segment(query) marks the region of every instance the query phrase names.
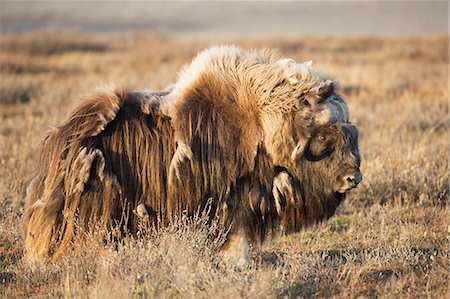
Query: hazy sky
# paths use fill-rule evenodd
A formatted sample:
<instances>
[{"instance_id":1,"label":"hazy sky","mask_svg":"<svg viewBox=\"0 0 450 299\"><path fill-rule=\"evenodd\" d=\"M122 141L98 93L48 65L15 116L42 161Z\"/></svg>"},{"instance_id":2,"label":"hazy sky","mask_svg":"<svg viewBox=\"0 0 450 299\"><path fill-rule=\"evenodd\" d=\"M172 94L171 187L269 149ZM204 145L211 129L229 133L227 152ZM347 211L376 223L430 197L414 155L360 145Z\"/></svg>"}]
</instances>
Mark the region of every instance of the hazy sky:
<instances>
[{"instance_id":1,"label":"hazy sky","mask_svg":"<svg viewBox=\"0 0 450 299\"><path fill-rule=\"evenodd\" d=\"M62 2L30 1L21 2L13 1L0 1L0 27L2 31L26 31L46 28L61 29L80 29L90 31L131 30L156 30L189 37L231 37L254 36L293 36L307 34L334 35L409 35L429 33L448 33L448 21L449 7L447 1L348 1L344 2L330 1L288 2L281 1L261 2L145 2L84 2L66 1Z\"/></svg>"}]
</instances>

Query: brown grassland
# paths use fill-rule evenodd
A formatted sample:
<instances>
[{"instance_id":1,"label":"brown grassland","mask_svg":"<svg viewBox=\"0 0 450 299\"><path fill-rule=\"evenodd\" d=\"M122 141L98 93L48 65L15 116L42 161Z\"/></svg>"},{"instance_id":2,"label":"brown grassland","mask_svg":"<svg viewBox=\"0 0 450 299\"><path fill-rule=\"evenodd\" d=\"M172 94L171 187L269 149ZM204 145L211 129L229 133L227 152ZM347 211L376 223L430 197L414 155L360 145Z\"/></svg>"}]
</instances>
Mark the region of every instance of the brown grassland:
<instances>
[{"instance_id":1,"label":"brown grassland","mask_svg":"<svg viewBox=\"0 0 450 299\"><path fill-rule=\"evenodd\" d=\"M360 187L352 191L335 216L328 221L297 234L278 236L251 250L253 266L237 271L220 266L217 249L220 241L207 239L208 230L201 217L194 220L180 219L161 231L143 231L145 238L139 239L127 238L118 243L103 244L96 240L94 231L82 242L74 244L76 249L59 260L40 265L32 265L23 256L23 236L21 222L26 187L38 167L36 153L45 131L63 120L81 95L101 84L113 83L132 89L159 89L175 81L177 70L209 43L144 33L111 33L99 35L76 32L37 32L17 35L0 34L0 297L179 297L360 297L448 297L448 244L449 240L448 189L449 178L448 167L449 140L448 129L448 36L426 36L411 38L342 38L308 37L296 39L266 40L239 39L231 41L245 48L278 48L283 55L301 61L312 59L317 67L341 82L341 91L349 105L352 120L359 128L364 179Z\"/></svg>"}]
</instances>

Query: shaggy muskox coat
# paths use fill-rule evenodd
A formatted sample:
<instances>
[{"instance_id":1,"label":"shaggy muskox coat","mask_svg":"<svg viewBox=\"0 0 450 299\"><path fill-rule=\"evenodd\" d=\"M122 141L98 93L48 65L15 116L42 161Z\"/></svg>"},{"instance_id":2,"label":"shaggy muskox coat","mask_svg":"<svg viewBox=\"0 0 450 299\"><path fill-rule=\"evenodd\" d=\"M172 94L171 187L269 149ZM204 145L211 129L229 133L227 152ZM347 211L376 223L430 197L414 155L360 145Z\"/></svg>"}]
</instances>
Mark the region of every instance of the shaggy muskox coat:
<instances>
[{"instance_id":1,"label":"shaggy muskox coat","mask_svg":"<svg viewBox=\"0 0 450 299\"><path fill-rule=\"evenodd\" d=\"M57 256L68 246L78 227L84 227L93 222L109 229L117 225L129 232L136 232L140 218L131 212L144 203L150 222L155 224L159 218L165 224L174 216L186 212L190 214L202 210L211 202L210 220L217 217L226 225L244 229L247 237L254 240L265 237L267 229L273 228L273 224L281 224L286 231L294 231L331 216L344 195L335 194L329 179L342 168L342 163L330 163L330 159L314 161L329 147L318 149L316 155L309 150L305 158L289 169L274 165L262 144L258 148L251 172L239 173L235 182L225 176L235 167L237 172L243 166L223 159L221 151L208 152L209 148L201 143L191 144L195 155L202 158L198 163L191 163L188 175L181 173L184 186L169 189L168 178L171 160L177 147L170 119L160 111L159 95L145 95L119 90L115 91L100 91L87 97L62 125L49 131L42 148L41 171L28 187L25 220L25 245L29 258L36 259L47 256ZM314 135L327 133L339 156L350 153L357 156L357 133L353 126L338 124L319 127ZM281 188L288 181L289 192ZM346 165L355 164L350 160ZM279 188L275 193L272 188ZM311 143L317 142L315 137ZM213 131L209 134L220 133Z\"/></svg>"},{"instance_id":2,"label":"shaggy muskox coat","mask_svg":"<svg viewBox=\"0 0 450 299\"><path fill-rule=\"evenodd\" d=\"M344 124L348 119L347 108L335 91L333 82L312 70L309 65L298 65L286 60L275 59L271 53L242 52L236 48L218 48L200 55L182 74L171 92L155 93L135 93L122 90L102 90L85 97L62 125L49 131L42 145L40 172L28 187L24 221L26 254L33 259L60 255L70 243L77 230L95 222L106 228L119 227L126 233L138 230L139 217L133 211L143 207L150 223L166 224L173 216L185 213L191 215L209 205L211 222L216 218L233 230L242 229L248 239L262 240L268 230L281 224L286 231L296 230L331 216L344 195L335 194L334 183L335 176L343 166L359 167L356 130L350 125ZM292 150L299 142L305 143L305 158L295 161L290 158ZM331 136L326 142L318 141L323 134ZM337 114L333 109L341 109Z\"/></svg>"}]
</instances>

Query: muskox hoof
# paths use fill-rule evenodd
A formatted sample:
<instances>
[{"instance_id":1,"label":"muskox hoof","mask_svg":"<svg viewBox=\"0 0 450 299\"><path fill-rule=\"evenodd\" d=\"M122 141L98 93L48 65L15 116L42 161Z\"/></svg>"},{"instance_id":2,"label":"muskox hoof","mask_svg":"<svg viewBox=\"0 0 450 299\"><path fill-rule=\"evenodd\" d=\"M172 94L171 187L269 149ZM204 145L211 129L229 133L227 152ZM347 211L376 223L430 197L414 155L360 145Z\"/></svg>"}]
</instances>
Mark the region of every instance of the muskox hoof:
<instances>
[{"instance_id":1,"label":"muskox hoof","mask_svg":"<svg viewBox=\"0 0 450 299\"><path fill-rule=\"evenodd\" d=\"M244 236L240 235L230 235L227 241L224 245L221 250L221 257L222 261L226 266L236 270L241 270L246 268L251 265L251 261L249 255L248 241Z\"/></svg>"},{"instance_id":2,"label":"muskox hoof","mask_svg":"<svg viewBox=\"0 0 450 299\"><path fill-rule=\"evenodd\" d=\"M251 261L249 257L236 256L232 256L227 254L223 254L221 258L222 258L222 264L227 268L232 269L236 271L240 271L245 269L251 266Z\"/></svg>"}]
</instances>

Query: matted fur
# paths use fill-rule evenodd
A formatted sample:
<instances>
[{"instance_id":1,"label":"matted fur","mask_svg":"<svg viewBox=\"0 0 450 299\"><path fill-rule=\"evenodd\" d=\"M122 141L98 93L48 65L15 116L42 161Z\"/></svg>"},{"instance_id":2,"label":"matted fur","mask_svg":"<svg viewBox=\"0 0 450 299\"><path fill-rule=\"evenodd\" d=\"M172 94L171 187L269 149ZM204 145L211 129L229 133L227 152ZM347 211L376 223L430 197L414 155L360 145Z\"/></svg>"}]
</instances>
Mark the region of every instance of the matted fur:
<instances>
[{"instance_id":1,"label":"matted fur","mask_svg":"<svg viewBox=\"0 0 450 299\"><path fill-rule=\"evenodd\" d=\"M231 181L221 170L240 166L232 161L217 159L223 152L204 153L201 143L194 146L194 152L202 152L200 162L189 166L196 176L180 173L183 177L184 186L169 191L168 180L171 159L176 149L174 134L169 118L160 112L158 98L119 90L114 92L100 91L84 100L67 121L61 126L50 131L43 144L41 171L28 188L25 218L25 246L27 256L34 260L49 256L56 257L67 247L75 233L76 223L81 228L91 221L100 222L106 229L117 225L129 232L137 231L139 220L139 210L145 207L145 213L153 224L160 218L164 224L173 216L185 213L191 214L204 208L212 197L211 221L217 216L226 226L242 229L249 240L262 240L269 230L281 224L286 231L294 231L331 216L342 198L337 197L334 191L335 177L346 167L357 167L358 162L356 132L344 130L348 125L328 125L318 128L314 136L324 131L333 136L332 146L336 148L334 155L316 162L306 154L305 159L285 169L276 167L262 144L258 148L252 172L240 174L237 180ZM278 176L290 176L294 187L292 197L284 199L288 192L281 190L276 199L272 194L274 186L280 186ZM104 103L120 109L102 131L93 137L94 126L104 126L98 119L111 112ZM80 128L84 129L85 135L80 133Z\"/></svg>"},{"instance_id":2,"label":"matted fur","mask_svg":"<svg viewBox=\"0 0 450 299\"><path fill-rule=\"evenodd\" d=\"M85 97L63 125L49 131L42 145L40 172L28 188L24 219L25 235L25 246L28 256L35 258L46 256L57 256L63 251L74 235L75 221L82 226L91 221L101 221L106 228L120 223L130 230L136 229L137 220L129 212L143 202L158 210L162 217L166 217L164 212L167 194L165 184L168 168L175 148L169 118L159 113L157 96L143 96L120 90L113 91L101 90Z\"/></svg>"},{"instance_id":3,"label":"matted fur","mask_svg":"<svg viewBox=\"0 0 450 299\"><path fill-rule=\"evenodd\" d=\"M151 224L160 220L163 225L180 213L191 215L209 205L211 221L217 218L234 232L242 231L247 239L255 241L263 239L268 231L281 225L287 231L296 230L331 216L344 195L335 193L338 178L349 172L359 171L359 159L356 130L348 129L345 123L348 113L345 104L334 91L334 83L312 70L309 64L300 66L265 53L242 52L236 48L220 48L221 56L207 55L187 68L170 92L127 92L123 90L101 90L85 97L63 125L50 130L42 146L40 171L28 188L24 219L26 255L34 260L46 257L57 257L68 247L78 227L84 227L93 222L108 228L118 226L124 231L134 233L138 228L140 214L145 214ZM305 138L305 158L295 162L290 159L290 152L301 137ZM330 112L328 118L321 116L324 111L332 111L321 103L327 101L345 112ZM324 144L319 137L328 134L331 138ZM271 65L266 73L257 68L261 66ZM198 73L190 73L194 65ZM321 148L322 153L317 154L317 148ZM205 64L207 69L199 71Z\"/></svg>"}]
</instances>

